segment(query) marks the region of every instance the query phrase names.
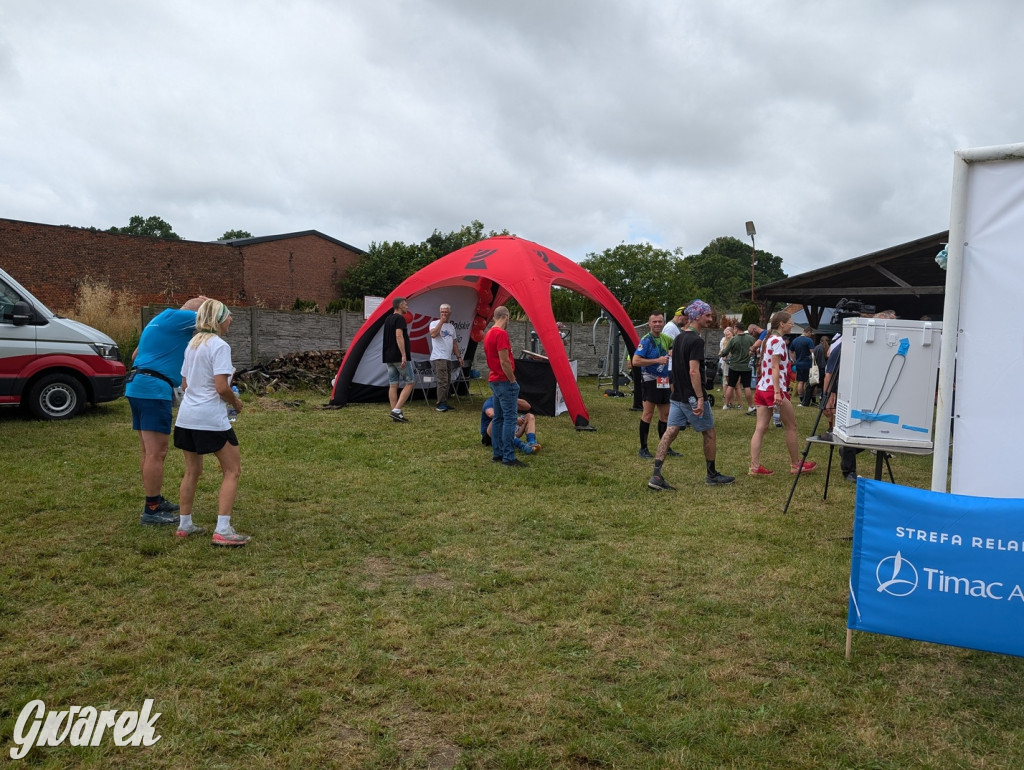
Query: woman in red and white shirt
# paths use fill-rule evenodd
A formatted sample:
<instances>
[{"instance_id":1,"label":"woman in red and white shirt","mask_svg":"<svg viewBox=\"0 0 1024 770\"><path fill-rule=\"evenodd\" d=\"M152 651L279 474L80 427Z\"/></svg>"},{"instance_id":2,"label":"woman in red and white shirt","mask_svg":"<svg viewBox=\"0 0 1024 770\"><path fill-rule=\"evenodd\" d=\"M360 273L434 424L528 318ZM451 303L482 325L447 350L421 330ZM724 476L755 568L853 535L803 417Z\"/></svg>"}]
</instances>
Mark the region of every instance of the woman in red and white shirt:
<instances>
[{"instance_id":1,"label":"woman in red and white shirt","mask_svg":"<svg viewBox=\"0 0 1024 770\"><path fill-rule=\"evenodd\" d=\"M791 459L791 473L796 474L800 468L796 419L789 392L789 383L794 377L784 336L793 326L790 313L780 310L771 316L768 336L763 343L760 372L755 391L755 405L757 409L757 422L750 446L750 462L748 476L768 476L774 473L760 464L760 454L764 436L770 424L773 410L778 409L785 432L786 445ZM804 462L802 472L806 473L815 469L816 462Z\"/></svg>"}]
</instances>

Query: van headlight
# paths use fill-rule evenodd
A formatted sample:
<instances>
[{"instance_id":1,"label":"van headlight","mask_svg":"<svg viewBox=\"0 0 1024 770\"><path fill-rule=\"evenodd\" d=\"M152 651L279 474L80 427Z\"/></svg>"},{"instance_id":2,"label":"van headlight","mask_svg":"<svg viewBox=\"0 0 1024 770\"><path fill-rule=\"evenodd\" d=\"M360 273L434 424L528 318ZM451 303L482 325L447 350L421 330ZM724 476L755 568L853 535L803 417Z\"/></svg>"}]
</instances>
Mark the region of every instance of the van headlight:
<instances>
[{"instance_id":1,"label":"van headlight","mask_svg":"<svg viewBox=\"0 0 1024 770\"><path fill-rule=\"evenodd\" d=\"M119 347L115 344L103 343L91 343L91 345L98 355L105 359L120 361Z\"/></svg>"}]
</instances>

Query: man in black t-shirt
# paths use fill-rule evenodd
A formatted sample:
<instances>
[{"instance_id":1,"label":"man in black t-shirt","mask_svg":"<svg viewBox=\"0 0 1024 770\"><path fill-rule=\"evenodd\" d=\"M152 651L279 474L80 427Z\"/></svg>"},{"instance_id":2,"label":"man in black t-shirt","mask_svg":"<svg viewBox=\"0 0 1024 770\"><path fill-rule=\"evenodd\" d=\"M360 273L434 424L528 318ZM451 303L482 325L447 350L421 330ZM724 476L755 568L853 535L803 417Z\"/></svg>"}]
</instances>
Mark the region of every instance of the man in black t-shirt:
<instances>
[{"instance_id":1,"label":"man in black t-shirt","mask_svg":"<svg viewBox=\"0 0 1024 770\"><path fill-rule=\"evenodd\" d=\"M405 297L398 297L393 300L393 313L388 316L384 322L382 342L382 361L387 366L389 383L389 400L391 408L390 417L397 422L409 422L402 412L402 407L413 393L415 383L407 324L404 315L409 310ZM404 381L404 388L399 392L399 382Z\"/></svg>"},{"instance_id":2,"label":"man in black t-shirt","mask_svg":"<svg viewBox=\"0 0 1024 770\"><path fill-rule=\"evenodd\" d=\"M672 374L673 386L670 403L668 426L658 446L655 456L653 474L647 483L650 489L657 491L674 489L662 476L662 466L673 441L682 428L689 426L702 435L707 472L706 481L707 485L725 485L733 482L735 478L721 473L715 468L716 448L716 436L712 411L706 404L706 393L704 389L705 343L699 332L712 326L715 319L711 307L700 300L695 300L684 309L688 324L674 342L672 357L673 365Z\"/></svg>"}]
</instances>

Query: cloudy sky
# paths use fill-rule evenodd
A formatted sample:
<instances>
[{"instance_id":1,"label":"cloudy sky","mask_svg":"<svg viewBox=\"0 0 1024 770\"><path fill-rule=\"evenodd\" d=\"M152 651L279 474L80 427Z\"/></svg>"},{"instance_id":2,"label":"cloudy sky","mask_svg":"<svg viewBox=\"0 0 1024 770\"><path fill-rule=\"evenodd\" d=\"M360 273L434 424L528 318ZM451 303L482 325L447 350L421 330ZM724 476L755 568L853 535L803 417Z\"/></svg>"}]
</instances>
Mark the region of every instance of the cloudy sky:
<instances>
[{"instance_id":1,"label":"cloudy sky","mask_svg":"<svg viewBox=\"0 0 1024 770\"><path fill-rule=\"evenodd\" d=\"M516 0L0 0L0 218L104 228L125 225L133 214L161 216L186 240L213 240L231 228L263 235L315 229L364 249L374 241L420 242L436 230L455 230L475 219L543 244L575 260L627 241L696 253L718 235L746 239L744 221L755 221L758 246L780 256L790 275L948 229L953 152L958 149L1024 142L1024 102L1018 86L1024 62L1024 19L1015 0Z\"/></svg>"}]
</instances>

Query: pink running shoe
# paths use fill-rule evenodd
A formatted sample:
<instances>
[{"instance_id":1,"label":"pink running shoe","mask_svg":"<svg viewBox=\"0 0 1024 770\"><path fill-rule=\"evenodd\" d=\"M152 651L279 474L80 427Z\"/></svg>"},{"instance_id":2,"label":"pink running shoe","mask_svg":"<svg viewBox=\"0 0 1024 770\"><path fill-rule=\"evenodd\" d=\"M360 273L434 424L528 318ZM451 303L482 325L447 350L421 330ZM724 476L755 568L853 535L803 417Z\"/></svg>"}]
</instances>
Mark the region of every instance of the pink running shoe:
<instances>
[{"instance_id":1,"label":"pink running shoe","mask_svg":"<svg viewBox=\"0 0 1024 770\"><path fill-rule=\"evenodd\" d=\"M242 535L235 532L232 527L227 533L214 532L211 543L215 546L221 546L232 547L243 546L251 540L250 536Z\"/></svg>"},{"instance_id":2,"label":"pink running shoe","mask_svg":"<svg viewBox=\"0 0 1024 770\"><path fill-rule=\"evenodd\" d=\"M809 473L816 469L818 463L814 462L803 461L802 466L802 472L800 464L794 465L791 468L791 474L795 475L800 472L805 473Z\"/></svg>"},{"instance_id":3,"label":"pink running shoe","mask_svg":"<svg viewBox=\"0 0 1024 770\"><path fill-rule=\"evenodd\" d=\"M768 476L773 475L774 472L768 469L761 465L760 465L755 469L752 468L748 470L748 476Z\"/></svg>"},{"instance_id":4,"label":"pink running shoe","mask_svg":"<svg viewBox=\"0 0 1024 770\"><path fill-rule=\"evenodd\" d=\"M186 528L179 527L175 533L178 538L186 538L192 535L198 535L206 532L205 528L193 524Z\"/></svg>"}]
</instances>

